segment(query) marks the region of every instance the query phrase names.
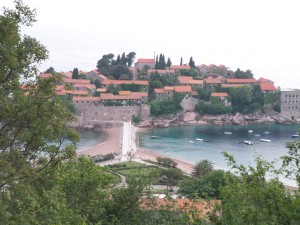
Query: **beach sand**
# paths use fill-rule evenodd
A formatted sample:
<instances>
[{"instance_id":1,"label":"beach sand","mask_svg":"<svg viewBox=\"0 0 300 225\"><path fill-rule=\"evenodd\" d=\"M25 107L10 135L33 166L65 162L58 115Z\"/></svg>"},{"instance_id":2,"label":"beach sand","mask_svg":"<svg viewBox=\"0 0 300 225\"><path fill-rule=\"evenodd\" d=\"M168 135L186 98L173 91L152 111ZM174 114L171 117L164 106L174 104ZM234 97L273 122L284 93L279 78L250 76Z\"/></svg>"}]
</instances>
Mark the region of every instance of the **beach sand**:
<instances>
[{"instance_id":1,"label":"beach sand","mask_svg":"<svg viewBox=\"0 0 300 225\"><path fill-rule=\"evenodd\" d=\"M186 162L181 160L160 154L157 153L147 149L137 148L137 150L134 155L136 157L142 160L150 160L156 162L156 157L170 158L176 162L177 164L177 166L175 166L187 174L191 174L194 165L191 163Z\"/></svg>"},{"instance_id":2,"label":"beach sand","mask_svg":"<svg viewBox=\"0 0 300 225\"><path fill-rule=\"evenodd\" d=\"M111 153L121 154L121 146L122 126L117 126L119 127L105 128L104 132L106 132L106 135L107 137L105 141L93 147L88 148L77 152L78 155L88 155L93 156L99 154L103 154L103 155Z\"/></svg>"},{"instance_id":3,"label":"beach sand","mask_svg":"<svg viewBox=\"0 0 300 225\"><path fill-rule=\"evenodd\" d=\"M121 154L122 132L123 126L117 126L119 127L105 128L106 135L107 137L105 141L93 147L88 148L77 152L78 155L88 155L93 156L99 154L105 154L112 153ZM150 160L156 162L156 157L165 157L173 159L177 163L178 163L177 167L187 174L191 174L192 169L194 165L177 159L159 154L148 149L139 148L136 142L136 134L138 131L140 129L134 126L132 128L132 147L134 151L134 158L145 160Z\"/></svg>"}]
</instances>

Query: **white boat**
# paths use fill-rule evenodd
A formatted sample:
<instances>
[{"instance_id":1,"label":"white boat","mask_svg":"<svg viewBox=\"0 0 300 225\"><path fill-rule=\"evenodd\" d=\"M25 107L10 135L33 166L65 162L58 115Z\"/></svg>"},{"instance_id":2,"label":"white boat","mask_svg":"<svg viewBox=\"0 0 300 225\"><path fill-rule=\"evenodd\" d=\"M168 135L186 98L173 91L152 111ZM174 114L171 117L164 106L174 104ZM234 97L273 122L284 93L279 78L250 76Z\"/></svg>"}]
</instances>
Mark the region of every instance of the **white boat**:
<instances>
[{"instance_id":1,"label":"white boat","mask_svg":"<svg viewBox=\"0 0 300 225\"><path fill-rule=\"evenodd\" d=\"M198 141L203 141L203 139L197 138L195 139Z\"/></svg>"},{"instance_id":2,"label":"white boat","mask_svg":"<svg viewBox=\"0 0 300 225\"><path fill-rule=\"evenodd\" d=\"M249 133L253 133L253 130L248 130Z\"/></svg>"},{"instance_id":3,"label":"white boat","mask_svg":"<svg viewBox=\"0 0 300 225\"><path fill-rule=\"evenodd\" d=\"M266 131L263 133L268 134L271 132Z\"/></svg>"},{"instance_id":4,"label":"white boat","mask_svg":"<svg viewBox=\"0 0 300 225\"><path fill-rule=\"evenodd\" d=\"M152 139L159 139L161 137L159 136L151 136Z\"/></svg>"},{"instance_id":5,"label":"white boat","mask_svg":"<svg viewBox=\"0 0 300 225\"><path fill-rule=\"evenodd\" d=\"M226 134L231 135L232 133L233 132L229 132L225 131L224 134Z\"/></svg>"},{"instance_id":6,"label":"white boat","mask_svg":"<svg viewBox=\"0 0 300 225\"><path fill-rule=\"evenodd\" d=\"M253 145L253 142L246 140L243 142L248 145Z\"/></svg>"},{"instance_id":7,"label":"white boat","mask_svg":"<svg viewBox=\"0 0 300 225\"><path fill-rule=\"evenodd\" d=\"M271 140L267 139L260 139L260 141L265 142L271 142Z\"/></svg>"},{"instance_id":8,"label":"white boat","mask_svg":"<svg viewBox=\"0 0 300 225\"><path fill-rule=\"evenodd\" d=\"M298 138L300 136L298 134L294 134L293 136L292 134L292 138Z\"/></svg>"},{"instance_id":9,"label":"white boat","mask_svg":"<svg viewBox=\"0 0 300 225\"><path fill-rule=\"evenodd\" d=\"M194 144L196 142L192 141L188 141L189 143Z\"/></svg>"},{"instance_id":10,"label":"white boat","mask_svg":"<svg viewBox=\"0 0 300 225\"><path fill-rule=\"evenodd\" d=\"M262 135L258 134L255 134L255 137L260 137Z\"/></svg>"}]
</instances>

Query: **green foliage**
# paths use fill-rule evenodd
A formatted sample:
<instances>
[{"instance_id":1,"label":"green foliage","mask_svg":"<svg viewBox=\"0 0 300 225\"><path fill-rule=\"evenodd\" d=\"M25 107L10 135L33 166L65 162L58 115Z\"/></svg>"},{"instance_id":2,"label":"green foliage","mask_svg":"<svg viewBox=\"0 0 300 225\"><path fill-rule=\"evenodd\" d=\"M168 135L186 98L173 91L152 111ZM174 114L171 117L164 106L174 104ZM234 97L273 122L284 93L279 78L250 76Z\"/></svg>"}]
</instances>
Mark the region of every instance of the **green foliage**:
<instances>
[{"instance_id":1,"label":"green foliage","mask_svg":"<svg viewBox=\"0 0 300 225\"><path fill-rule=\"evenodd\" d=\"M74 103L72 102L74 101L72 101L65 96L62 96L61 99L62 102L65 106L71 113L76 114L77 110L77 109Z\"/></svg>"},{"instance_id":2,"label":"green foliage","mask_svg":"<svg viewBox=\"0 0 300 225\"><path fill-rule=\"evenodd\" d=\"M245 71L243 71L238 68L235 72L234 74L235 78L247 78L245 79L249 78L253 78L254 77L253 73L249 69Z\"/></svg>"},{"instance_id":3,"label":"green foliage","mask_svg":"<svg viewBox=\"0 0 300 225\"><path fill-rule=\"evenodd\" d=\"M78 68L74 68L72 74L72 79L79 79L79 75Z\"/></svg>"},{"instance_id":4,"label":"green foliage","mask_svg":"<svg viewBox=\"0 0 300 225\"><path fill-rule=\"evenodd\" d=\"M165 69L167 68L167 64L165 60L165 56L162 54L160 54L158 59L158 56L156 59L155 69Z\"/></svg>"},{"instance_id":5,"label":"green foliage","mask_svg":"<svg viewBox=\"0 0 300 225\"><path fill-rule=\"evenodd\" d=\"M101 59L97 61L97 67L98 71L108 77L110 76L117 80L120 79L132 79L132 75L127 67L131 66L135 57L135 52L131 52L125 56L124 52L121 58L119 54L116 60L114 60L114 54L110 53L110 54L103 55Z\"/></svg>"},{"instance_id":6,"label":"green foliage","mask_svg":"<svg viewBox=\"0 0 300 225\"><path fill-rule=\"evenodd\" d=\"M197 90L198 94L200 100L209 101L210 99L211 91L207 89L198 88L200 89Z\"/></svg>"},{"instance_id":7,"label":"green foliage","mask_svg":"<svg viewBox=\"0 0 300 225\"><path fill-rule=\"evenodd\" d=\"M196 163L194 167L193 166L193 170L192 173L193 177L200 178L205 175L213 171L214 170L212 162L208 161L210 160L203 159L205 160L202 160Z\"/></svg>"},{"instance_id":8,"label":"green foliage","mask_svg":"<svg viewBox=\"0 0 300 225\"><path fill-rule=\"evenodd\" d=\"M141 119L139 116L137 116L133 115L131 120L132 120L133 123L136 124L140 123Z\"/></svg>"},{"instance_id":9,"label":"green foliage","mask_svg":"<svg viewBox=\"0 0 300 225\"><path fill-rule=\"evenodd\" d=\"M199 198L208 199L212 198L216 199L220 199L220 188L225 187L227 183L226 181L230 180L230 182L233 180L237 179L235 176L228 172L226 172L222 170L214 170L200 178L194 178L192 177L184 180L179 183L179 193L189 198L195 199Z\"/></svg>"},{"instance_id":10,"label":"green foliage","mask_svg":"<svg viewBox=\"0 0 300 225\"><path fill-rule=\"evenodd\" d=\"M278 99L279 97L278 93L265 93L264 96L264 103L267 104L271 104L278 103Z\"/></svg>"},{"instance_id":11,"label":"green foliage","mask_svg":"<svg viewBox=\"0 0 300 225\"><path fill-rule=\"evenodd\" d=\"M171 158L167 158L157 157L156 158L158 165L160 165L166 167L174 167L174 169L177 165L177 163L173 160Z\"/></svg>"},{"instance_id":12,"label":"green foliage","mask_svg":"<svg viewBox=\"0 0 300 225\"><path fill-rule=\"evenodd\" d=\"M256 167L246 167L242 165L238 165L232 156L224 153L225 158L227 159L228 163L239 177L239 179L229 181L225 186L221 188L222 208L222 217L215 217L216 221L213 223L220 224L297 224L300 220L299 212L300 204L299 194L295 194L287 190L281 182L276 178L271 179L267 182L266 178L266 174L271 173L274 175L273 163L269 163L259 158L256 159Z\"/></svg>"},{"instance_id":13,"label":"green foliage","mask_svg":"<svg viewBox=\"0 0 300 225\"><path fill-rule=\"evenodd\" d=\"M142 85L134 84L121 84L120 87L121 90L135 92L139 92L143 91L143 87Z\"/></svg>"},{"instance_id":14,"label":"green foliage","mask_svg":"<svg viewBox=\"0 0 300 225\"><path fill-rule=\"evenodd\" d=\"M110 160L115 159L115 155L112 153L108 153L110 154L103 155L101 154L95 155L91 157L94 162L96 163L104 161L106 161Z\"/></svg>"},{"instance_id":15,"label":"green foliage","mask_svg":"<svg viewBox=\"0 0 300 225\"><path fill-rule=\"evenodd\" d=\"M180 74L184 76L188 76L197 77L199 75L197 71L194 69L193 68L189 69L190 70L186 69L180 70Z\"/></svg>"},{"instance_id":16,"label":"green foliage","mask_svg":"<svg viewBox=\"0 0 300 225\"><path fill-rule=\"evenodd\" d=\"M51 73L52 74L56 73L54 68L53 67L49 67L44 73Z\"/></svg>"},{"instance_id":17,"label":"green foliage","mask_svg":"<svg viewBox=\"0 0 300 225\"><path fill-rule=\"evenodd\" d=\"M231 97L232 102L233 112L240 112L245 113L248 111L248 107L252 102L252 97L251 88L247 86L242 86L244 87L233 88L229 88L229 94Z\"/></svg>"},{"instance_id":18,"label":"green foliage","mask_svg":"<svg viewBox=\"0 0 300 225\"><path fill-rule=\"evenodd\" d=\"M173 114L181 110L182 110L182 106L179 104L173 101L161 101L163 102L152 101L150 104L150 112L152 116L158 116L170 114Z\"/></svg>"},{"instance_id":19,"label":"green foliage","mask_svg":"<svg viewBox=\"0 0 300 225\"><path fill-rule=\"evenodd\" d=\"M195 63L192 57L190 57L189 64L189 65L191 68L195 68Z\"/></svg>"},{"instance_id":20,"label":"green foliage","mask_svg":"<svg viewBox=\"0 0 300 225\"><path fill-rule=\"evenodd\" d=\"M200 101L196 106L194 110L200 114L205 114L218 115L231 113L232 109L230 106L226 106L214 104L206 104Z\"/></svg>"},{"instance_id":21,"label":"green foliage","mask_svg":"<svg viewBox=\"0 0 300 225\"><path fill-rule=\"evenodd\" d=\"M280 113L281 112L281 108L280 105L275 105L273 108L273 110Z\"/></svg>"}]
</instances>

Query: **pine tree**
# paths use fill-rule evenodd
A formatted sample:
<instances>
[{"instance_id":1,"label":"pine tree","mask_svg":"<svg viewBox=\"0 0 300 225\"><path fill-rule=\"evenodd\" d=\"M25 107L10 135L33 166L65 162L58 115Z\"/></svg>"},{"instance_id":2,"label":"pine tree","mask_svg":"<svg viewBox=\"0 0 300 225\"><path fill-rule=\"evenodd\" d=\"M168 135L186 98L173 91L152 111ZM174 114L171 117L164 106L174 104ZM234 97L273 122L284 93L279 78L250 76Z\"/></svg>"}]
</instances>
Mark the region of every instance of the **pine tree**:
<instances>
[{"instance_id":1,"label":"pine tree","mask_svg":"<svg viewBox=\"0 0 300 225\"><path fill-rule=\"evenodd\" d=\"M79 79L79 75L78 68L74 68L72 74L72 79Z\"/></svg>"},{"instance_id":2,"label":"pine tree","mask_svg":"<svg viewBox=\"0 0 300 225\"><path fill-rule=\"evenodd\" d=\"M195 68L195 62L194 62L192 57L190 57L189 65L191 68Z\"/></svg>"},{"instance_id":3,"label":"pine tree","mask_svg":"<svg viewBox=\"0 0 300 225\"><path fill-rule=\"evenodd\" d=\"M183 60L181 56L180 65L183 65Z\"/></svg>"},{"instance_id":4,"label":"pine tree","mask_svg":"<svg viewBox=\"0 0 300 225\"><path fill-rule=\"evenodd\" d=\"M167 69L168 67L169 69L172 64L171 59L170 61L170 57L168 57L166 67L167 65Z\"/></svg>"}]
</instances>

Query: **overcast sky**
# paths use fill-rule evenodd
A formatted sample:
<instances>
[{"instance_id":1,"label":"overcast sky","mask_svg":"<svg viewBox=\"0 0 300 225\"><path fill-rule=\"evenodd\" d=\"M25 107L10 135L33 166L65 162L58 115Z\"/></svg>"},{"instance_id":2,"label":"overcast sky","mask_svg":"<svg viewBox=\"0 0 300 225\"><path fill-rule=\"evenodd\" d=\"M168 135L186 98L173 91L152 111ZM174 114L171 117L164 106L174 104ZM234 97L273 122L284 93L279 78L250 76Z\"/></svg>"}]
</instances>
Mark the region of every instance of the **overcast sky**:
<instances>
[{"instance_id":1,"label":"overcast sky","mask_svg":"<svg viewBox=\"0 0 300 225\"><path fill-rule=\"evenodd\" d=\"M171 57L173 64L179 64L180 56L184 57L186 63L192 55L197 65L214 63L221 64L234 68L250 69L258 73L267 73L270 77L273 73L272 66L278 73L279 65L288 66L290 70L298 64L300 57L300 38L299 23L300 19L299 6L300 2L296 0L204 0L153 0L149 1L143 0L86 0L82 1L76 0L23 0L26 4L37 9L37 23L28 32L44 43L50 51L50 60L55 56L55 52L64 52L69 47L80 51L75 63L80 63L80 57L87 55L94 59L92 66L96 65L96 61L104 54L111 52L117 54L124 52L135 51L138 58L146 58L153 57L154 53L164 53L167 57ZM0 6L12 6L12 0L0 0ZM85 45L88 52L82 52L76 45ZM64 71L72 68L63 68L63 57L59 66ZM88 45L95 42L99 39L98 44Z\"/></svg>"}]
</instances>

